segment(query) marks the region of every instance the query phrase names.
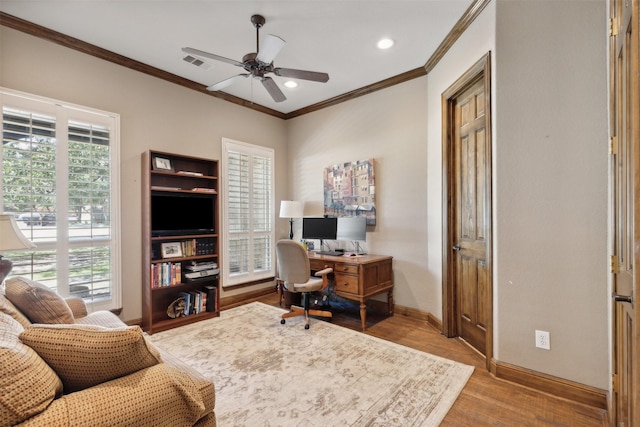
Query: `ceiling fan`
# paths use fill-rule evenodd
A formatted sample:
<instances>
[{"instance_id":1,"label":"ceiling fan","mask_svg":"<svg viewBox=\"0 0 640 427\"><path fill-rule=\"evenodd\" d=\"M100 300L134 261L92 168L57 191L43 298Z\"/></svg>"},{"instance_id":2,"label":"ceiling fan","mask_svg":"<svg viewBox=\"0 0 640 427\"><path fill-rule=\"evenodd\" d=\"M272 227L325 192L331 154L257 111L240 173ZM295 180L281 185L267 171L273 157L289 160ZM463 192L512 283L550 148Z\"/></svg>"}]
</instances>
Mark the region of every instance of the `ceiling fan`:
<instances>
[{"instance_id":1,"label":"ceiling fan","mask_svg":"<svg viewBox=\"0 0 640 427\"><path fill-rule=\"evenodd\" d=\"M231 64L242 68L247 72L225 79L206 88L210 91L218 91L227 87L238 81L250 76L261 81L263 85L275 102L282 102L287 98L271 77L266 76L269 72L279 76L325 83L330 79L328 73L274 67L273 60L284 46L286 42L278 36L272 35L266 35L261 51L259 41L259 31L266 21L262 15L253 15L250 20L256 29L256 53L248 53L242 58L242 62L227 58L200 50L188 47L181 48L185 53L199 57L211 59ZM202 61L186 56L184 60L201 66Z\"/></svg>"}]
</instances>

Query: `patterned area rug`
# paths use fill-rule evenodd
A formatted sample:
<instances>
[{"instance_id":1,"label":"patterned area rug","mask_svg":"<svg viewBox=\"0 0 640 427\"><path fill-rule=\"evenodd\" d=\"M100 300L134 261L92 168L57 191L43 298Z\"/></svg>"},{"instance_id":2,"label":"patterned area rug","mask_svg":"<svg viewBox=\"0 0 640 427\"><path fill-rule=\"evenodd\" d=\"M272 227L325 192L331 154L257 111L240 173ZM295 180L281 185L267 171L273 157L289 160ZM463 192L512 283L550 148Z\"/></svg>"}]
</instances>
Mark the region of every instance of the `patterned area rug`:
<instances>
[{"instance_id":1,"label":"patterned area rug","mask_svg":"<svg viewBox=\"0 0 640 427\"><path fill-rule=\"evenodd\" d=\"M216 414L219 427L239 426L437 426L451 407L473 371L472 367L415 350L322 321L312 319L310 330L305 330L303 317L287 319L286 325L281 325L279 317L283 310L257 302L221 312L222 316L149 336L152 342L191 365L216 384Z\"/></svg>"}]
</instances>

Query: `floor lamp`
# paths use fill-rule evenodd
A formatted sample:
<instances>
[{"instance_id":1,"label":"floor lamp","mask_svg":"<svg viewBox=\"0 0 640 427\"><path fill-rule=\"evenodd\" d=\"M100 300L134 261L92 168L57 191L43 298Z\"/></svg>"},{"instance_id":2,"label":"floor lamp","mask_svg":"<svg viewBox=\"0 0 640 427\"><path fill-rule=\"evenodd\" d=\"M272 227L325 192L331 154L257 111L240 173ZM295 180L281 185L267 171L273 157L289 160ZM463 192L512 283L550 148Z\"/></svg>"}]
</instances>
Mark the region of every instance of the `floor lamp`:
<instances>
[{"instance_id":1,"label":"floor lamp","mask_svg":"<svg viewBox=\"0 0 640 427\"><path fill-rule=\"evenodd\" d=\"M294 218L299 218L303 217L304 209L303 202L298 201L294 201L282 200L280 208L280 218L289 218L290 228L289 238L293 240L293 224Z\"/></svg>"},{"instance_id":2,"label":"floor lamp","mask_svg":"<svg viewBox=\"0 0 640 427\"><path fill-rule=\"evenodd\" d=\"M35 248L36 246L26 238L18 227L12 215L6 214L0 214L0 251L6 251ZM0 284L2 284L5 278L11 271L13 265L11 261L5 258L0 254Z\"/></svg>"}]
</instances>

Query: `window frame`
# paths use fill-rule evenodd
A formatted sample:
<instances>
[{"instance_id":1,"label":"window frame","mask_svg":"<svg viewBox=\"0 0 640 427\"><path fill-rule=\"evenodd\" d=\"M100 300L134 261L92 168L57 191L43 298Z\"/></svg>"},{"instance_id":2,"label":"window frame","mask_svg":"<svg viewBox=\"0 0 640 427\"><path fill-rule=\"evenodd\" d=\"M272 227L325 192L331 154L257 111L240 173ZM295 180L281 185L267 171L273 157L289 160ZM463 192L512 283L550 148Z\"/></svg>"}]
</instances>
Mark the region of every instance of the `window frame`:
<instances>
[{"instance_id":1,"label":"window frame","mask_svg":"<svg viewBox=\"0 0 640 427\"><path fill-rule=\"evenodd\" d=\"M109 128L110 170L110 210L109 214L110 228L108 237L95 237L69 238L69 222L65 215L58 215L55 241L37 242L37 248L31 252L54 250L56 254L55 262L57 290L63 298L69 296L69 251L76 248L87 248L107 246L110 252L110 298L86 298L85 302L92 310L113 309L122 307L121 228L120 201L121 190L120 181L120 118L118 114L5 88L0 86L0 112L6 107L54 117L56 137L56 160L53 169L62 172L56 173L56 212L68 212L69 192L69 168L67 155L59 155L68 153L69 141L69 127L71 123L80 122L102 126ZM0 188L0 211L4 211L3 188ZM2 154L0 150L0 164L2 164Z\"/></svg>"},{"instance_id":2,"label":"window frame","mask_svg":"<svg viewBox=\"0 0 640 427\"><path fill-rule=\"evenodd\" d=\"M248 256L249 272L232 275L230 271L231 259L229 255L231 234L230 229L230 219L229 212L230 204L229 173L224 173L221 187L222 191L222 237L221 242L223 258L222 273L222 287L231 287L249 283L273 280L276 272L275 251L275 149L222 137L222 169L229 172L229 152L238 152L252 156L258 155L269 159L271 163L271 170L269 194L270 203L268 214L270 218L269 224L270 230L259 232L249 229L250 243L255 235L263 235L268 234L271 242L268 255L271 261L270 268L262 270L252 269L254 257L253 246L249 244ZM251 170L248 175L250 179L249 192L253 186ZM252 198L248 197L250 201L249 213L252 213ZM253 214L249 222L253 223Z\"/></svg>"}]
</instances>

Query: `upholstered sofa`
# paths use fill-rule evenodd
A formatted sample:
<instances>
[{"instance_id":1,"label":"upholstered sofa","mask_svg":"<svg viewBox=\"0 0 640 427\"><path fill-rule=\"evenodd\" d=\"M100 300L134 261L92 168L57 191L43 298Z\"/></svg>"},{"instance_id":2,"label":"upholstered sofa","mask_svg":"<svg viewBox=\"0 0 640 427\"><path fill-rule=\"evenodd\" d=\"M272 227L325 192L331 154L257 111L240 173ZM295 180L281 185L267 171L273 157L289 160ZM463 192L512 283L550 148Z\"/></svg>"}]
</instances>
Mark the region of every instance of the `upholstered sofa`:
<instances>
[{"instance_id":1,"label":"upholstered sofa","mask_svg":"<svg viewBox=\"0 0 640 427\"><path fill-rule=\"evenodd\" d=\"M4 292L0 292L0 427L16 425L25 426L212 426L216 426L214 385L194 370L156 348L146 339L139 326L128 326L110 311L88 312L83 300L76 298L63 299L42 284L18 277L5 281Z\"/></svg>"}]
</instances>

